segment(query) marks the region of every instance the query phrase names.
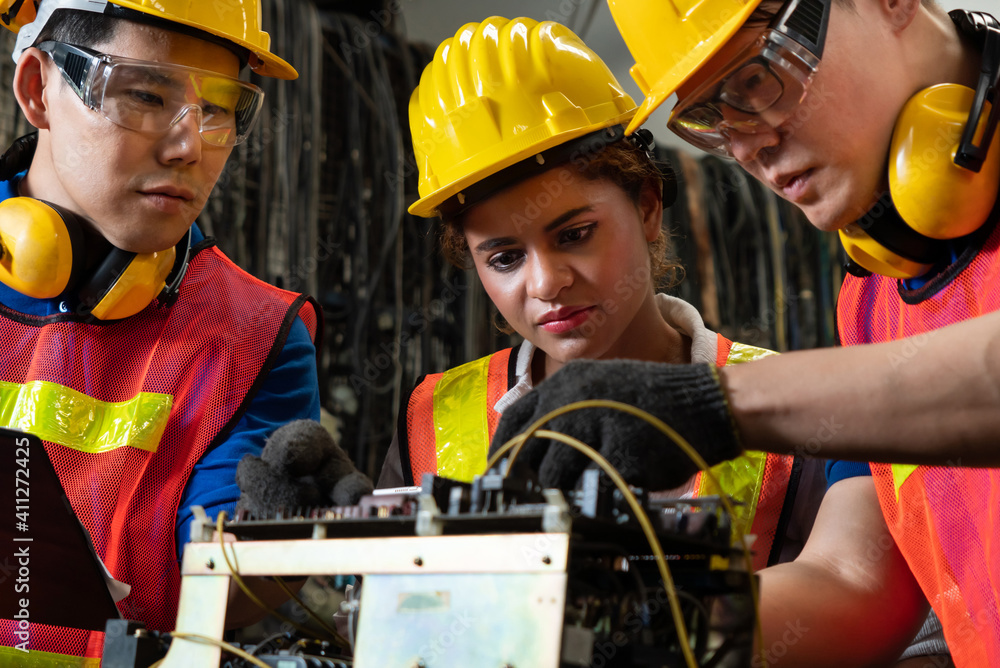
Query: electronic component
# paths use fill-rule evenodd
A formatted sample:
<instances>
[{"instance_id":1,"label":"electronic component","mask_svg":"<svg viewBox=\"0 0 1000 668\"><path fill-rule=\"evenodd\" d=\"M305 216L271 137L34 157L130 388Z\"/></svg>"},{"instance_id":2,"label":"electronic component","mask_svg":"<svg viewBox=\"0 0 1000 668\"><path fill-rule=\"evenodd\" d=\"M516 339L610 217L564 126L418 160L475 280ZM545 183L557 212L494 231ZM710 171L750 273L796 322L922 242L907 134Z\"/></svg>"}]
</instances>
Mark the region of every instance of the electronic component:
<instances>
[{"instance_id":1,"label":"electronic component","mask_svg":"<svg viewBox=\"0 0 1000 668\"><path fill-rule=\"evenodd\" d=\"M372 495L350 508L303 509L264 518L242 515L222 526L241 540L224 546L210 539L215 526L200 512L197 537L185 550L177 631L221 638L230 573L236 569L241 576L363 575L359 604L351 619L354 668L428 668L459 666L466 668L568 668L574 666L664 667L684 665L677 629L655 555L624 497L595 473L586 475L582 489L569 494L543 489L525 472L509 475L493 471L467 484L427 475L419 492ZM690 648L699 666L748 666L755 618L750 574L735 566L741 556L731 547L731 526L718 498L650 500L640 489L636 492L653 526L671 572ZM212 644L175 639L161 668L219 665L220 649ZM285 667L338 665L339 657L300 645L259 652L269 665ZM249 664L230 658L233 668Z\"/></svg>"}]
</instances>

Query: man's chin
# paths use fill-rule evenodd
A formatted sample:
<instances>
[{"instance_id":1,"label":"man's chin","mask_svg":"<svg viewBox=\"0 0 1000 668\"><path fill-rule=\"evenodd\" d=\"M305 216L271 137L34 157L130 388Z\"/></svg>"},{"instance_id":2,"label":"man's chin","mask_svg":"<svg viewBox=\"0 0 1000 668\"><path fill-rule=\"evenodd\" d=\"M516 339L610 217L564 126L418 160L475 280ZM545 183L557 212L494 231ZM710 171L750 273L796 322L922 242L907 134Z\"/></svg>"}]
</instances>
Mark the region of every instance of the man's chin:
<instances>
[{"instance_id":1,"label":"man's chin","mask_svg":"<svg viewBox=\"0 0 1000 668\"><path fill-rule=\"evenodd\" d=\"M834 209L821 203L815 205L800 207L805 216L814 227L825 232L837 232L860 218L865 212L861 212L856 215L842 209Z\"/></svg>"},{"instance_id":2,"label":"man's chin","mask_svg":"<svg viewBox=\"0 0 1000 668\"><path fill-rule=\"evenodd\" d=\"M188 229L185 229L183 233L176 237L164 237L152 238L148 237L136 238L124 238L120 240L108 239L110 243L119 249L139 254L145 254L156 253L166 251L176 246L183 239Z\"/></svg>"}]
</instances>

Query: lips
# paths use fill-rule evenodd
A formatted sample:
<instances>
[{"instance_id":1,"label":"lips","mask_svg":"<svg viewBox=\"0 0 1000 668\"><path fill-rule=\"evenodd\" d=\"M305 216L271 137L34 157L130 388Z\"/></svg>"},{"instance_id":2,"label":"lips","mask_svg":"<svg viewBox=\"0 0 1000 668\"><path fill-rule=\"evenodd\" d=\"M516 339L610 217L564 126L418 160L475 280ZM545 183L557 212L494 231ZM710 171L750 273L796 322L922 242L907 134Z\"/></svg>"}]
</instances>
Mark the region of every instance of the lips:
<instances>
[{"instance_id":1,"label":"lips","mask_svg":"<svg viewBox=\"0 0 1000 668\"><path fill-rule=\"evenodd\" d=\"M159 195L190 201L194 199L194 194L191 190L184 188L170 185L166 185L140 190L141 194L148 195Z\"/></svg>"},{"instance_id":2,"label":"lips","mask_svg":"<svg viewBox=\"0 0 1000 668\"><path fill-rule=\"evenodd\" d=\"M575 306L573 307L564 307L557 309L548 311L539 318L538 323L542 328L551 333L559 334L570 331L578 327L588 320L592 311L596 307L590 306Z\"/></svg>"},{"instance_id":3,"label":"lips","mask_svg":"<svg viewBox=\"0 0 1000 668\"><path fill-rule=\"evenodd\" d=\"M191 210L195 196L193 191L179 186L169 185L163 185L143 189L138 191L146 205L153 211L170 216L187 215Z\"/></svg>"},{"instance_id":4,"label":"lips","mask_svg":"<svg viewBox=\"0 0 1000 668\"><path fill-rule=\"evenodd\" d=\"M788 172L767 178L774 190L781 193L784 198L790 201L794 202L801 198L804 193L808 180L812 173L812 169L808 169L796 172Z\"/></svg>"}]
</instances>

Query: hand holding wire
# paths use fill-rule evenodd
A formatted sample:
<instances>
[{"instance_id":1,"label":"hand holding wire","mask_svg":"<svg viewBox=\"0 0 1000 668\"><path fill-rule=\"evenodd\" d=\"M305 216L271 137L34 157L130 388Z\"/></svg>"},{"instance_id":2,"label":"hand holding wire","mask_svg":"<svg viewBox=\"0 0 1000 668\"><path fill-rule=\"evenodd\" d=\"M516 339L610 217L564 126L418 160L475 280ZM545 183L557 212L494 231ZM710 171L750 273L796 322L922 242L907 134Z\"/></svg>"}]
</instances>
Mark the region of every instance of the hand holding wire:
<instances>
[{"instance_id":1,"label":"hand holding wire","mask_svg":"<svg viewBox=\"0 0 1000 668\"><path fill-rule=\"evenodd\" d=\"M486 469L491 469L503 457L508 456L507 472L511 470L525 443L532 438L548 438L571 448L593 462L613 481L629 504L656 557L680 643L686 666L694 668L698 665L691 650L677 595L662 548L647 515L621 475L601 454L586 444L566 434L541 428L546 424L576 411L601 408L632 416L657 430L687 457L691 464L704 473L716 488L722 488L704 458L674 429L655 416L637 407L613 401L592 399L571 403L541 415L523 431L505 442L495 440ZM760 653L754 658L765 668L768 664L763 648L764 642L758 613L754 629L756 645ZM753 571L752 557L745 542L739 541L743 554L743 561L748 573ZM759 593L755 579L750 578L750 587L754 608L759 610ZM735 516L735 509L726 496L722 495L720 500L730 516Z\"/></svg>"},{"instance_id":2,"label":"hand holding wire","mask_svg":"<svg viewBox=\"0 0 1000 668\"><path fill-rule=\"evenodd\" d=\"M710 465L735 457L742 452L716 370L708 365L669 365L631 360L581 361L569 363L504 412L491 445L490 454L543 416L570 403L586 400L608 400L634 406L673 426ZM563 433L596 448L619 472L628 483L653 491L677 487L698 471L698 467L663 434L647 422L617 410L603 407L559 415L546 422L546 429ZM536 471L543 486L572 489L591 461L582 452L539 437L527 441L519 455Z\"/></svg>"}]
</instances>

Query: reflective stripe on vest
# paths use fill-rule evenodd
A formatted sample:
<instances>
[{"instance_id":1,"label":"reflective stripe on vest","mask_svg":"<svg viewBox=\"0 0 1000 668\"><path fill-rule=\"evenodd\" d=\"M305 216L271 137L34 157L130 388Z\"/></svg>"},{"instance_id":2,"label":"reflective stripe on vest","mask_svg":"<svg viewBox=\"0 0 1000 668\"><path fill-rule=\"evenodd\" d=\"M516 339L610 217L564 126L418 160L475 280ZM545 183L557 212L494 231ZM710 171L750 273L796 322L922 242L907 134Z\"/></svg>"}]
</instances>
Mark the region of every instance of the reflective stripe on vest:
<instances>
[{"instance_id":1,"label":"reflective stripe on vest","mask_svg":"<svg viewBox=\"0 0 1000 668\"><path fill-rule=\"evenodd\" d=\"M0 646L0 667L23 668L101 668L101 657L91 657L87 658L46 652L35 651L23 652L17 649Z\"/></svg>"},{"instance_id":2,"label":"reflective stripe on vest","mask_svg":"<svg viewBox=\"0 0 1000 668\"><path fill-rule=\"evenodd\" d=\"M104 402L62 385L37 380L23 384L0 382L0 424L34 434L44 440L87 453L97 453L128 446L155 453L167 423L173 398L165 394L141 392L124 402Z\"/></svg>"},{"instance_id":3,"label":"reflective stripe on vest","mask_svg":"<svg viewBox=\"0 0 1000 668\"><path fill-rule=\"evenodd\" d=\"M954 664L960 668L1000 667L1000 470L877 464L870 464L881 508L890 532L941 622ZM892 369L918 355L921 335L932 330L998 310L1000 302L1000 224L992 228L981 228L985 239L975 257L962 256L969 264L938 278L946 283L917 303L906 303L901 299L897 281L877 275L845 278L838 301L838 330L843 346L876 343L912 337L912 353L905 348L885 361ZM1000 220L1000 201L991 216L994 221Z\"/></svg>"},{"instance_id":4,"label":"reflective stripe on vest","mask_svg":"<svg viewBox=\"0 0 1000 668\"><path fill-rule=\"evenodd\" d=\"M732 519L736 536L751 534L757 536L752 546L754 570L758 570L768 565L785 500L794 461L794 457L747 450L737 458L718 464L711 469L725 493L741 504L737 509L738 516ZM769 350L732 342L718 334L717 355L716 362L718 366L744 363L777 354ZM695 497L719 494L705 474L698 472L695 484Z\"/></svg>"},{"instance_id":5,"label":"reflective stripe on vest","mask_svg":"<svg viewBox=\"0 0 1000 668\"><path fill-rule=\"evenodd\" d=\"M100 664L103 651L104 635L103 631L91 631L58 627L29 621L26 629L21 628L21 622L15 622L15 636L10 647L0 646L0 668L7 668L7 666L49 668L97 668ZM0 638L6 640L4 628L0 625ZM32 648L27 653L17 648ZM37 649L45 646L49 651ZM0 620L0 624L4 624L7 620Z\"/></svg>"},{"instance_id":6,"label":"reflective stripe on vest","mask_svg":"<svg viewBox=\"0 0 1000 668\"><path fill-rule=\"evenodd\" d=\"M407 447L414 484L419 484L423 474L427 472L457 480L471 482L475 475L483 474L486 465L489 442L501 416L493 407L507 389L511 349L506 349L441 373L428 375L413 391L407 405ZM483 444L485 437L485 447L468 447L473 443Z\"/></svg>"},{"instance_id":7,"label":"reflective stripe on vest","mask_svg":"<svg viewBox=\"0 0 1000 668\"><path fill-rule=\"evenodd\" d=\"M305 298L276 288L244 273L207 241L192 258L176 302L166 309L156 302L129 319L94 326L58 317L37 318L15 313L0 304L0 423L38 432L74 511L91 536L95 550L114 578L132 585L130 594L117 603L123 617L142 621L150 630L171 631L175 625L180 581L175 525L179 502L193 468L208 449L225 438L243 416L298 316L314 338L319 317ZM79 656L100 656L103 634L32 624L30 650ZM12 647L19 643L17 622L0 619L0 645Z\"/></svg>"},{"instance_id":8,"label":"reflective stripe on vest","mask_svg":"<svg viewBox=\"0 0 1000 668\"><path fill-rule=\"evenodd\" d=\"M426 472L469 482L484 469L490 441L500 417L492 407L508 389L507 365L512 352L508 349L438 374L429 375L414 390L407 405L407 451L414 481L417 485ZM734 526L741 536L747 532L756 534L754 564L759 569L767 564L784 504L794 457L752 452L748 452L735 459L718 465L712 469L727 492L741 503L741 516L734 519ZM721 366L745 362L775 354L771 351L732 342L718 334L716 363ZM714 494L700 474L695 484L696 496Z\"/></svg>"}]
</instances>

